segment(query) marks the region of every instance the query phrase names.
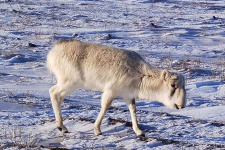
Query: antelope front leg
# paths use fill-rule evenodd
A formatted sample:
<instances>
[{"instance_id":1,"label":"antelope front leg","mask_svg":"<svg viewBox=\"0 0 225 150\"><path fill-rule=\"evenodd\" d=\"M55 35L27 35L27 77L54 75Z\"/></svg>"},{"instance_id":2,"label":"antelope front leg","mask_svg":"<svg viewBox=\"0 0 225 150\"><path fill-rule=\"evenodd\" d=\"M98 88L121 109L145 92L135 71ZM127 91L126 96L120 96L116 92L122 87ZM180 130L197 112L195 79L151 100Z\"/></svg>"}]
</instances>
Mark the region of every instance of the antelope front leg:
<instances>
[{"instance_id":1,"label":"antelope front leg","mask_svg":"<svg viewBox=\"0 0 225 150\"><path fill-rule=\"evenodd\" d=\"M137 136L144 136L143 132L141 131L143 130L140 130L137 120L136 113L136 108L135 99L131 99L133 100L126 100L126 102L128 106L131 116L132 122L132 127Z\"/></svg>"},{"instance_id":2,"label":"antelope front leg","mask_svg":"<svg viewBox=\"0 0 225 150\"><path fill-rule=\"evenodd\" d=\"M100 127L102 122L103 118L111 104L112 100L113 102L114 96L113 92L109 91L105 91L102 95L101 102L101 110L95 122L94 129L95 136L96 135L100 135L101 133Z\"/></svg>"}]
</instances>

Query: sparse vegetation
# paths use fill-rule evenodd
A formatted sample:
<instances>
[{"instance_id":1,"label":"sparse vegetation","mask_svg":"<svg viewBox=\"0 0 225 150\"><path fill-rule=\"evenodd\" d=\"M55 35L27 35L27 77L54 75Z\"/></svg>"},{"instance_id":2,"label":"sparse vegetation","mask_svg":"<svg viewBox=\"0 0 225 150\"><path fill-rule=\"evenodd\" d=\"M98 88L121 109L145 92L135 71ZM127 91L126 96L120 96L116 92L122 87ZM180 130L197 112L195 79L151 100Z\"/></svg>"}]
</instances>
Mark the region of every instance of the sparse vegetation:
<instances>
[{"instance_id":1,"label":"sparse vegetation","mask_svg":"<svg viewBox=\"0 0 225 150\"><path fill-rule=\"evenodd\" d=\"M210 62L208 60L191 58L190 56L185 56L185 57L178 60L175 59L171 57L171 54L167 55L169 56L163 57L162 57L158 63L161 67L166 69L178 71L183 71L187 74L188 78L192 78L194 75L194 77L201 76L205 78L212 79L216 79L222 81L224 81L225 79L225 72L224 74L225 68L225 61L223 58L219 57L217 61L213 60Z\"/></svg>"},{"instance_id":2,"label":"sparse vegetation","mask_svg":"<svg viewBox=\"0 0 225 150\"><path fill-rule=\"evenodd\" d=\"M3 133L3 135L0 135L1 140L0 145L0 149L4 149L14 147L18 147L18 149L27 148L32 148L37 147L37 140L36 136L31 134L30 132L28 133L27 133L20 127L15 126L15 127L12 128L6 127L1 128L1 133Z\"/></svg>"}]
</instances>

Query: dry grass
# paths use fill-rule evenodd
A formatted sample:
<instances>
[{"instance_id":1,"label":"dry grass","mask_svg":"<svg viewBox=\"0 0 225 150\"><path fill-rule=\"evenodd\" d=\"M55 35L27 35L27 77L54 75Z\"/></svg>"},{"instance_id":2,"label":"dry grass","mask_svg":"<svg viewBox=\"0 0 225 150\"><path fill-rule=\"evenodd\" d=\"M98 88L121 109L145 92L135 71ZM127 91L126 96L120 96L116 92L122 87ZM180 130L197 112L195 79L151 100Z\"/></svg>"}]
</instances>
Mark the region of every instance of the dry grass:
<instances>
[{"instance_id":1,"label":"dry grass","mask_svg":"<svg viewBox=\"0 0 225 150\"><path fill-rule=\"evenodd\" d=\"M173 71L183 71L188 77L189 78L194 77L201 76L205 78L212 79L216 79L221 81L225 81L225 58L221 57L220 57L216 60L211 61L209 60L204 60L202 59L185 56L179 60L173 59L172 54L171 56L170 54L165 57L162 57L159 61L157 65L159 67Z\"/></svg>"},{"instance_id":2,"label":"dry grass","mask_svg":"<svg viewBox=\"0 0 225 150\"><path fill-rule=\"evenodd\" d=\"M21 127L16 127L16 126L12 128L11 129L7 127L3 127L1 130L0 139L1 137L0 144L0 149L4 149L14 147L18 147L19 149L24 148L32 148L37 147L37 139L35 135L33 135L29 132L30 133L25 133Z\"/></svg>"}]
</instances>

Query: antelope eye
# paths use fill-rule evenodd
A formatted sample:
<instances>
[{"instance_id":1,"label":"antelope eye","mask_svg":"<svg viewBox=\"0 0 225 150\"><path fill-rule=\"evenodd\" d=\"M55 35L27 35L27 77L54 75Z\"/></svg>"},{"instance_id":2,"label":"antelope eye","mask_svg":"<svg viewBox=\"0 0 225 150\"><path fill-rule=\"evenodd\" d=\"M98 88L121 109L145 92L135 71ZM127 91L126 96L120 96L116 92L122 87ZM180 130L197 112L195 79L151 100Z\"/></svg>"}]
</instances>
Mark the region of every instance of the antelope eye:
<instances>
[{"instance_id":1,"label":"antelope eye","mask_svg":"<svg viewBox=\"0 0 225 150\"><path fill-rule=\"evenodd\" d=\"M171 87L176 88L176 85L175 84L171 84Z\"/></svg>"}]
</instances>

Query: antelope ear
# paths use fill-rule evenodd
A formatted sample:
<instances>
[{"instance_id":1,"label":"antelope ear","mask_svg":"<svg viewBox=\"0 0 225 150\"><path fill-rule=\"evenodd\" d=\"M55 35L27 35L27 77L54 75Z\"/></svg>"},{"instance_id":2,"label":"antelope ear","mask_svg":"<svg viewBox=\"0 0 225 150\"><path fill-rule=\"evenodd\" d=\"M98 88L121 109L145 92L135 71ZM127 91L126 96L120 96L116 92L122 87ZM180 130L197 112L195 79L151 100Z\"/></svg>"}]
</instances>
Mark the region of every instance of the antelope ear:
<instances>
[{"instance_id":1,"label":"antelope ear","mask_svg":"<svg viewBox=\"0 0 225 150\"><path fill-rule=\"evenodd\" d=\"M167 81L169 77L169 72L167 70L163 70L161 74L162 79L165 81Z\"/></svg>"}]
</instances>

